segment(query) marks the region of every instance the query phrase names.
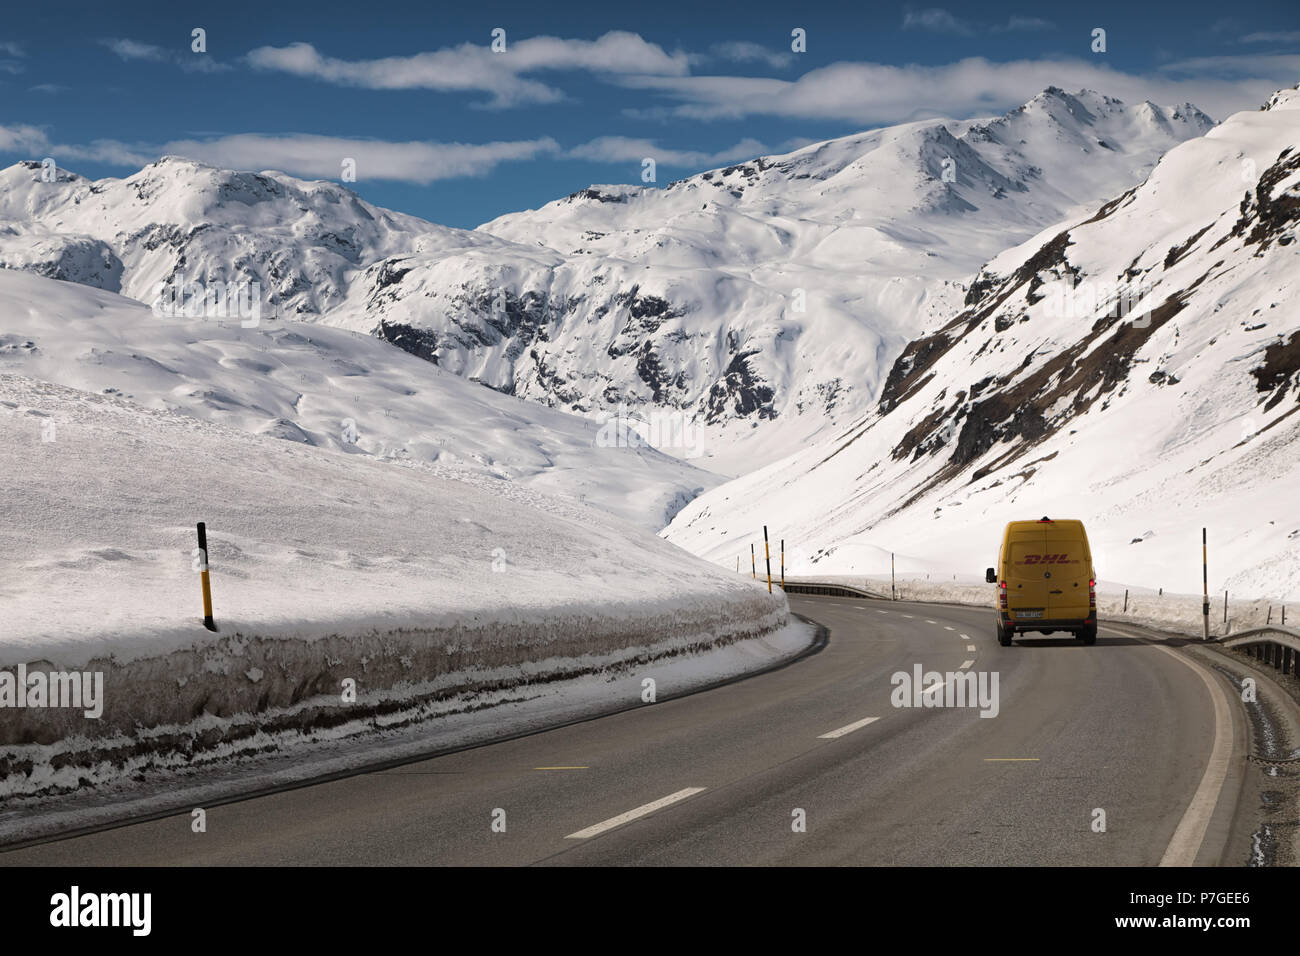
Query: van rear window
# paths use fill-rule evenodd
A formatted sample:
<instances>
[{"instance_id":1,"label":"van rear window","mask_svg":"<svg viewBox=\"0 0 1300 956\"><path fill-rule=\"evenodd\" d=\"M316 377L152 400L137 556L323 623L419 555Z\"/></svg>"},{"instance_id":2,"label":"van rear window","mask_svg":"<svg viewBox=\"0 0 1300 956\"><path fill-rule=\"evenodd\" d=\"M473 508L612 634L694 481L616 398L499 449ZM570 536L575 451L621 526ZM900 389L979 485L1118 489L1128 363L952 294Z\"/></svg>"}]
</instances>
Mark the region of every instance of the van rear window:
<instances>
[{"instance_id":1,"label":"van rear window","mask_svg":"<svg viewBox=\"0 0 1300 956\"><path fill-rule=\"evenodd\" d=\"M1065 564L1076 565L1084 563L1085 553L1078 538L1056 537L1049 536L1046 542L1044 550L1044 563Z\"/></svg>"},{"instance_id":2,"label":"van rear window","mask_svg":"<svg viewBox=\"0 0 1300 956\"><path fill-rule=\"evenodd\" d=\"M1029 535L1022 537L1013 537L1009 545L1010 559L1010 568L1009 573L1011 577L1023 577L1030 573L1035 566L1042 562L1043 554L1043 540L1041 535Z\"/></svg>"}]
</instances>

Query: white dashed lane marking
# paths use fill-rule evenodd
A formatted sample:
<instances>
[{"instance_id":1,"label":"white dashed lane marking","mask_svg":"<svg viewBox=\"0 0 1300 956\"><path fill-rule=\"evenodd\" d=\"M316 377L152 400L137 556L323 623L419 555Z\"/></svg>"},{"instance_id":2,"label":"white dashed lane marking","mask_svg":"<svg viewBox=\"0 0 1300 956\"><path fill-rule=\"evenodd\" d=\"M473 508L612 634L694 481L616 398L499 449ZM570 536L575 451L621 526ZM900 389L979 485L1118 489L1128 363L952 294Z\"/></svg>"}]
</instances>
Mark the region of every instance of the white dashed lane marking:
<instances>
[{"instance_id":1,"label":"white dashed lane marking","mask_svg":"<svg viewBox=\"0 0 1300 956\"><path fill-rule=\"evenodd\" d=\"M587 828L568 835L565 839L588 839L635 820L702 792L706 788L692 787L680 790L674 793Z\"/></svg>"},{"instance_id":2,"label":"white dashed lane marking","mask_svg":"<svg viewBox=\"0 0 1300 956\"><path fill-rule=\"evenodd\" d=\"M821 735L820 734L818 739L835 739L841 737L868 725L878 720L878 717L869 717Z\"/></svg>"}]
</instances>

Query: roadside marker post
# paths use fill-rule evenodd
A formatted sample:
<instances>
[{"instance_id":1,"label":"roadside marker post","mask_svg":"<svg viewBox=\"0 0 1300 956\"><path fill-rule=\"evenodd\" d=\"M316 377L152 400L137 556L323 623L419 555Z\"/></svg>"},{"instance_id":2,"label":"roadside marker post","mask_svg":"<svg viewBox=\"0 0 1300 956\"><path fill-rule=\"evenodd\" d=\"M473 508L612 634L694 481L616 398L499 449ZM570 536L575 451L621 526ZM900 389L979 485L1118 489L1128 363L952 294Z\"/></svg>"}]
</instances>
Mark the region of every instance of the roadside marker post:
<instances>
[{"instance_id":1,"label":"roadside marker post","mask_svg":"<svg viewBox=\"0 0 1300 956\"><path fill-rule=\"evenodd\" d=\"M781 539L781 553L780 562L781 586L784 592L785 586L784 563L784 539Z\"/></svg>"},{"instance_id":2,"label":"roadside marker post","mask_svg":"<svg viewBox=\"0 0 1300 956\"><path fill-rule=\"evenodd\" d=\"M891 552L891 601L896 600L895 577L895 564L894 553Z\"/></svg>"},{"instance_id":3,"label":"roadside marker post","mask_svg":"<svg viewBox=\"0 0 1300 956\"><path fill-rule=\"evenodd\" d=\"M210 584L205 522L199 522L197 526L198 548L198 566L200 573L202 592L204 616L204 626L211 631L217 631L214 619Z\"/></svg>"},{"instance_id":4,"label":"roadside marker post","mask_svg":"<svg viewBox=\"0 0 1300 956\"><path fill-rule=\"evenodd\" d=\"M756 580L756 559L755 555L754 544L751 542L751 577Z\"/></svg>"},{"instance_id":5,"label":"roadside marker post","mask_svg":"<svg viewBox=\"0 0 1300 956\"><path fill-rule=\"evenodd\" d=\"M767 586L769 593L772 593L772 580L770 562L770 548L767 528L766 524L763 528L765 551L765 558L767 578Z\"/></svg>"},{"instance_id":6,"label":"roadside marker post","mask_svg":"<svg viewBox=\"0 0 1300 956\"><path fill-rule=\"evenodd\" d=\"M1208 568L1207 529L1203 527L1203 640L1209 640L1209 610L1210 606L1208 596Z\"/></svg>"}]
</instances>

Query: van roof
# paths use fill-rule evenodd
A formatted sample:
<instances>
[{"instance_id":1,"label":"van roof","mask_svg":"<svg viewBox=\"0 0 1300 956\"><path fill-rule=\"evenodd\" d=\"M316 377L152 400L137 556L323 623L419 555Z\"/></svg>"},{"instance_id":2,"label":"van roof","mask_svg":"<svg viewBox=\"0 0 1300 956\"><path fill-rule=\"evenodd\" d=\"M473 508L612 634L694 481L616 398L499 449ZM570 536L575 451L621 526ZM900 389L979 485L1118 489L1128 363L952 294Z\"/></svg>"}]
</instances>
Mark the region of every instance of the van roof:
<instances>
[{"instance_id":1,"label":"van roof","mask_svg":"<svg viewBox=\"0 0 1300 956\"><path fill-rule=\"evenodd\" d=\"M1069 530L1082 529L1083 525L1082 521L1078 519L1053 519L1044 517L1039 519L1029 520L1021 520L1008 522L1006 529L1007 534L1014 531L1037 530L1047 526L1063 530Z\"/></svg>"}]
</instances>

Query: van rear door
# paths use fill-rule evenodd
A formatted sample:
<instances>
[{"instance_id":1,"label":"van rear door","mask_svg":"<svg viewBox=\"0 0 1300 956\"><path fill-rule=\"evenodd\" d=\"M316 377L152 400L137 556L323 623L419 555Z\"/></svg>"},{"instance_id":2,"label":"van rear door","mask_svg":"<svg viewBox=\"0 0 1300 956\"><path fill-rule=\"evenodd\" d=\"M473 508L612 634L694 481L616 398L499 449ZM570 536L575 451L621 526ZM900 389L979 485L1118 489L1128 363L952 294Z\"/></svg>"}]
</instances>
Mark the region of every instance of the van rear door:
<instances>
[{"instance_id":1,"label":"van rear door","mask_svg":"<svg viewBox=\"0 0 1300 956\"><path fill-rule=\"evenodd\" d=\"M1047 616L1048 603L1041 561L1045 549L1046 533L1044 529L1032 525L1010 530L1008 534L1007 575L1008 606L1015 621L1042 619Z\"/></svg>"},{"instance_id":2,"label":"van rear door","mask_svg":"<svg viewBox=\"0 0 1300 956\"><path fill-rule=\"evenodd\" d=\"M1089 613L1089 579L1091 564L1084 540L1082 527L1061 527L1047 526L1044 556L1044 572L1047 578L1048 617L1059 620L1085 620Z\"/></svg>"}]
</instances>

